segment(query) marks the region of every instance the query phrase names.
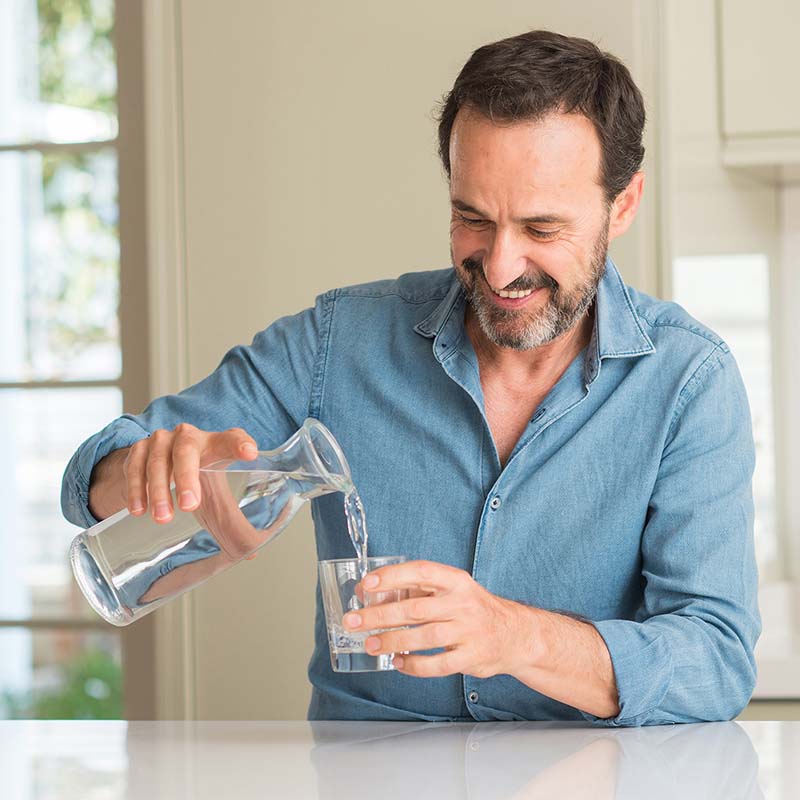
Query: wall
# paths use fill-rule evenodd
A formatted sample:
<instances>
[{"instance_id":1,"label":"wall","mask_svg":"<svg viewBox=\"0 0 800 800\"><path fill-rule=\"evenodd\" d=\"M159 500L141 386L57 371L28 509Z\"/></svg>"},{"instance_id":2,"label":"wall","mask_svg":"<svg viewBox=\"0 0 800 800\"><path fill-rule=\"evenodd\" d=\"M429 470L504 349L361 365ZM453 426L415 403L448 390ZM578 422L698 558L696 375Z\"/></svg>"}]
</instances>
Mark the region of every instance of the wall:
<instances>
[{"instance_id":1,"label":"wall","mask_svg":"<svg viewBox=\"0 0 800 800\"><path fill-rule=\"evenodd\" d=\"M182 171L185 202L186 334L190 382L204 377L233 343L245 342L274 319L312 304L315 295L331 287L448 265L448 210L446 186L435 154L434 102L448 89L471 50L487 42L539 26L591 38L626 61L645 89L650 85L653 55L648 3L618 0L595 6L582 2L411 2L286 3L239 0L225 3L179 2L180 99L182 106ZM194 652L195 717L203 719L304 718L309 692L305 672L312 641L315 561L310 515L300 514L284 536L257 557L198 589L192 596L194 627L188 634ZM655 192L651 190L635 227L613 251L628 279L647 291L656 289Z\"/></svg>"}]
</instances>

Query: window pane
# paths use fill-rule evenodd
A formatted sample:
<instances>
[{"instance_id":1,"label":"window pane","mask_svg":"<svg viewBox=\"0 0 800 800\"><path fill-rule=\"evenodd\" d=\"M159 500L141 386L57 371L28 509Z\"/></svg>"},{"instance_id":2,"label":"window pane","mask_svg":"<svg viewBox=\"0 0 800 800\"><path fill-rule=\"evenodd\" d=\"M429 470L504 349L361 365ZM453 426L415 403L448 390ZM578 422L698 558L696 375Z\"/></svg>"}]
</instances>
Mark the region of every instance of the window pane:
<instances>
[{"instance_id":1,"label":"window pane","mask_svg":"<svg viewBox=\"0 0 800 800\"><path fill-rule=\"evenodd\" d=\"M115 54L111 38L114 6L112 0L33 0L4 0L0 5L0 145L37 141L62 142L94 141L115 138L117 131L116 82Z\"/></svg>"},{"instance_id":2,"label":"window pane","mask_svg":"<svg viewBox=\"0 0 800 800\"><path fill-rule=\"evenodd\" d=\"M64 630L31 630L23 628L1 628L0 633L0 651L4 655L0 662L0 719L122 719L122 681L120 635L117 631L107 632Z\"/></svg>"},{"instance_id":3,"label":"window pane","mask_svg":"<svg viewBox=\"0 0 800 800\"><path fill-rule=\"evenodd\" d=\"M769 264L764 254L705 257L683 257L675 260L673 276L674 299L699 320L717 332L728 344L739 366L748 394L753 422L753 429L756 448L756 466L753 485L756 514L755 525L756 551L762 578L775 573L777 555L772 388L769 283Z\"/></svg>"},{"instance_id":4,"label":"window pane","mask_svg":"<svg viewBox=\"0 0 800 800\"><path fill-rule=\"evenodd\" d=\"M71 455L81 442L121 413L121 394L117 388L92 389L0 390L0 399L0 506L3 510L3 524L0 528L0 619L11 620L31 618L98 618L85 600L73 578L68 558L69 543L80 530L63 519L60 508L60 490L62 474Z\"/></svg>"},{"instance_id":5,"label":"window pane","mask_svg":"<svg viewBox=\"0 0 800 800\"><path fill-rule=\"evenodd\" d=\"M116 153L111 148L92 153L72 154L0 153L0 280L4 289L0 296L0 334L4 343L0 353L0 381L51 379L114 379L119 376L121 363L118 325L119 263Z\"/></svg>"}]
</instances>

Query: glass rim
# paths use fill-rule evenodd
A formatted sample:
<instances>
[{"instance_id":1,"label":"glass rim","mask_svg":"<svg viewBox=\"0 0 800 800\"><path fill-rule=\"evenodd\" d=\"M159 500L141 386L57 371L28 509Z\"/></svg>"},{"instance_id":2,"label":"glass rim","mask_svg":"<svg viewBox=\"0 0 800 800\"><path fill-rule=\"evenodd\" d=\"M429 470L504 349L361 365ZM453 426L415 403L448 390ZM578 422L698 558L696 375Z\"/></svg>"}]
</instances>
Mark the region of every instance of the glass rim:
<instances>
[{"instance_id":1,"label":"glass rim","mask_svg":"<svg viewBox=\"0 0 800 800\"><path fill-rule=\"evenodd\" d=\"M349 563L359 564L360 559L357 557L352 557L348 558L344 558L321 560L317 562L319 566L326 565ZM392 560L399 559L401 563L409 558L403 555L394 555L392 556L368 556L367 563L377 561Z\"/></svg>"},{"instance_id":2,"label":"glass rim","mask_svg":"<svg viewBox=\"0 0 800 800\"><path fill-rule=\"evenodd\" d=\"M330 431L318 418L309 417L304 420L301 429L307 437L309 449L320 473L326 476L327 481L331 485L341 486L340 491L349 488L342 483L338 476L332 473L323 462L317 449L312 440L312 431L322 436L333 451L348 475L352 475L349 465L338 442Z\"/></svg>"}]
</instances>

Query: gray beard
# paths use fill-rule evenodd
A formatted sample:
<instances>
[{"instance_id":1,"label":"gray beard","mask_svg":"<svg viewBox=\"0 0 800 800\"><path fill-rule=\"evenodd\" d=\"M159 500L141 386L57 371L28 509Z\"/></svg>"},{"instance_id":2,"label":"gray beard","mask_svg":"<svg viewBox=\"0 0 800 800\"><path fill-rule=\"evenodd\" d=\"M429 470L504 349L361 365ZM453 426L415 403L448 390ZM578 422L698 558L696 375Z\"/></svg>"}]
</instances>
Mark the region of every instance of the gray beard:
<instances>
[{"instance_id":1,"label":"gray beard","mask_svg":"<svg viewBox=\"0 0 800 800\"><path fill-rule=\"evenodd\" d=\"M590 307L596 295L598 285L604 274L607 254L607 229L604 225L603 234L596 240L592 253L589 274L584 282L578 286L568 295L564 294L560 286L549 276L541 274L526 280L515 281L512 288L524 290L542 288L548 288L552 294L547 302L524 327L518 327L525 309L519 311L499 309L484 295L479 286L479 281L484 280L482 265L467 258L462 265L468 277L456 271L471 307L484 334L496 346L520 351L529 350L551 342L576 326Z\"/></svg>"}]
</instances>

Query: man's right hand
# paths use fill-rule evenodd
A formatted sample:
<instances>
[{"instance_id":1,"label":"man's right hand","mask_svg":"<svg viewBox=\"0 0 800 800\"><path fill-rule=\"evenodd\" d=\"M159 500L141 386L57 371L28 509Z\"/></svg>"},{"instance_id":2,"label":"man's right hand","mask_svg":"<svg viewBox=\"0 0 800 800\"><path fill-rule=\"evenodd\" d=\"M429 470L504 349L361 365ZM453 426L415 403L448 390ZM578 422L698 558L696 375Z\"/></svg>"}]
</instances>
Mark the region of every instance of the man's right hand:
<instances>
[{"instance_id":1,"label":"man's right hand","mask_svg":"<svg viewBox=\"0 0 800 800\"><path fill-rule=\"evenodd\" d=\"M199 472L200 467L221 459L253 460L257 454L257 446L252 437L239 427L220 432L203 431L187 423L181 423L172 431L159 429L130 447L112 452L98 463L92 473L89 495L89 509L95 518L104 519L126 505L131 515L142 516L149 508L154 521L164 524L172 519L174 511L170 486L174 479L176 496L181 510L192 511L199 506L201 499Z\"/></svg>"}]
</instances>

